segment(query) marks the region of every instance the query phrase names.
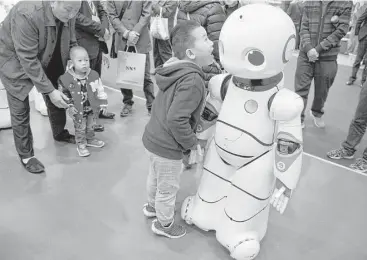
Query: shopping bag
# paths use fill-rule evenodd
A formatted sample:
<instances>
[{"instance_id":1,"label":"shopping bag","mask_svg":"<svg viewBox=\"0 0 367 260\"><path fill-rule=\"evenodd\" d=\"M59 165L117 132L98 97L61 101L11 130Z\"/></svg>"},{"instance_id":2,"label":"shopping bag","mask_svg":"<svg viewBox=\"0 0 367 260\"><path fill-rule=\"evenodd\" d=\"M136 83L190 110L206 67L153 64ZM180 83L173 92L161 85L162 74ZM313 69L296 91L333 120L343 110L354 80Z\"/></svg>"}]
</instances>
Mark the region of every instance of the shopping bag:
<instances>
[{"instance_id":1,"label":"shopping bag","mask_svg":"<svg viewBox=\"0 0 367 260\"><path fill-rule=\"evenodd\" d=\"M117 81L116 81L117 87L121 88L130 89L135 88L142 89L144 84L144 79L146 60L146 54L142 54L137 52L136 46L127 46L126 51L118 51ZM136 52L129 52L130 49L134 49Z\"/></svg>"},{"instance_id":2,"label":"shopping bag","mask_svg":"<svg viewBox=\"0 0 367 260\"><path fill-rule=\"evenodd\" d=\"M169 38L168 19L169 18L163 18L162 15L162 6L160 9L160 15L156 17L151 17L151 23L150 28L151 36L154 38L162 40L168 40Z\"/></svg>"}]
</instances>

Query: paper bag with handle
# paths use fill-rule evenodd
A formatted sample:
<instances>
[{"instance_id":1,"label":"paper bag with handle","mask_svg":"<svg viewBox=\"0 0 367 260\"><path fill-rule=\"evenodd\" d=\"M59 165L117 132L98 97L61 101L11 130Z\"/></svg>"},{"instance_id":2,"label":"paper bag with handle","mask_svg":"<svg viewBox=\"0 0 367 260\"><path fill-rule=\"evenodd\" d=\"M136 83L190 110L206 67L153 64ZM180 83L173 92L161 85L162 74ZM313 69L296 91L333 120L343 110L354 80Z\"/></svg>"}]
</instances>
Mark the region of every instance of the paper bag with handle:
<instances>
[{"instance_id":1,"label":"paper bag with handle","mask_svg":"<svg viewBox=\"0 0 367 260\"><path fill-rule=\"evenodd\" d=\"M126 51L119 51L118 54L117 78L116 83L118 88L129 89L137 88L138 89L142 89L144 84L144 79L146 60L146 54L142 54L137 52L136 46L127 46ZM130 51L133 50L133 52Z\"/></svg>"}]
</instances>

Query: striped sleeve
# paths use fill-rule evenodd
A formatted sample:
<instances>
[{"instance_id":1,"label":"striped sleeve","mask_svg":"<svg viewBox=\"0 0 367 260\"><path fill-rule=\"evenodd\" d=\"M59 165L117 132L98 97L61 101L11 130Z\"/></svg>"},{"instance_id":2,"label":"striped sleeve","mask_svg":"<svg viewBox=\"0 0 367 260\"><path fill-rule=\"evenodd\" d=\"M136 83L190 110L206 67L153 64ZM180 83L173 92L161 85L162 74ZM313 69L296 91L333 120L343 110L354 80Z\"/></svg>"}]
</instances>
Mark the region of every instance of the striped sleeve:
<instances>
[{"instance_id":1,"label":"striped sleeve","mask_svg":"<svg viewBox=\"0 0 367 260\"><path fill-rule=\"evenodd\" d=\"M322 41L320 43L316 48L317 51L324 50L328 50L333 47L336 47L344 36L347 34L349 27L349 23L351 15L352 5L352 1L351 3L350 1L346 3L342 12L339 16L339 22L337 27L335 31L333 32L326 38Z\"/></svg>"},{"instance_id":2,"label":"striped sleeve","mask_svg":"<svg viewBox=\"0 0 367 260\"><path fill-rule=\"evenodd\" d=\"M311 43L311 36L309 28L309 19L308 15L307 8L304 8L302 19L300 32L301 46L305 51L306 53L313 48L312 44Z\"/></svg>"}]
</instances>

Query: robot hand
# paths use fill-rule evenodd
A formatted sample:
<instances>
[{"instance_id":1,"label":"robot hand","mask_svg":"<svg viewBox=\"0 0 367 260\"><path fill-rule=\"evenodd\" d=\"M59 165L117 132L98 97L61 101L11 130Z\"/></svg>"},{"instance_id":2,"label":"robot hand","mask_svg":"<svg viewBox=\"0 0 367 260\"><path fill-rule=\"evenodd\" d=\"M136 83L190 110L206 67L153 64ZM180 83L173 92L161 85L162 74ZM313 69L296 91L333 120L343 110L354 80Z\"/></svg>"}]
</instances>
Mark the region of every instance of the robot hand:
<instances>
[{"instance_id":1,"label":"robot hand","mask_svg":"<svg viewBox=\"0 0 367 260\"><path fill-rule=\"evenodd\" d=\"M272 204L276 210L280 212L280 214L283 214L286 208L288 203L291 196L291 193L292 191L284 185L281 181L277 180L277 184L270 201L270 204Z\"/></svg>"},{"instance_id":2,"label":"robot hand","mask_svg":"<svg viewBox=\"0 0 367 260\"><path fill-rule=\"evenodd\" d=\"M203 161L204 153L204 149L201 148L200 144L197 144L197 145L196 149L191 150L189 158L189 164L191 165L197 163L199 163Z\"/></svg>"}]
</instances>

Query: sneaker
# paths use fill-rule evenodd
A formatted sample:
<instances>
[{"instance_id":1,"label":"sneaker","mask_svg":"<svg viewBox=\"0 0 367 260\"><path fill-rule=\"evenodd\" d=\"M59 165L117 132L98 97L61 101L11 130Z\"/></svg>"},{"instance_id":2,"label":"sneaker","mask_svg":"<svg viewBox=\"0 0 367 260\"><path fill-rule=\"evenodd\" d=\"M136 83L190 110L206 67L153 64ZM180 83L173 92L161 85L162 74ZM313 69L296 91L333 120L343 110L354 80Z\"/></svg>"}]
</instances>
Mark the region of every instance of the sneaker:
<instances>
[{"instance_id":1,"label":"sneaker","mask_svg":"<svg viewBox=\"0 0 367 260\"><path fill-rule=\"evenodd\" d=\"M362 158L358 158L355 163L350 165L350 169L351 168L357 171L362 173L366 173L367 171L367 160L366 160Z\"/></svg>"},{"instance_id":2,"label":"sneaker","mask_svg":"<svg viewBox=\"0 0 367 260\"><path fill-rule=\"evenodd\" d=\"M156 217L156 212L155 208L151 206L148 203L144 205L143 210L144 215L149 218Z\"/></svg>"},{"instance_id":3,"label":"sneaker","mask_svg":"<svg viewBox=\"0 0 367 260\"><path fill-rule=\"evenodd\" d=\"M304 129L305 127L305 123L303 121L301 124L301 128Z\"/></svg>"},{"instance_id":4,"label":"sneaker","mask_svg":"<svg viewBox=\"0 0 367 260\"><path fill-rule=\"evenodd\" d=\"M148 115L150 118L151 114L151 109L148 109Z\"/></svg>"},{"instance_id":5,"label":"sneaker","mask_svg":"<svg viewBox=\"0 0 367 260\"><path fill-rule=\"evenodd\" d=\"M186 232L185 228L181 225L177 224L173 221L168 227L163 227L157 219L155 219L152 223L152 230L155 234L163 236L170 238L179 238L183 237L186 233Z\"/></svg>"},{"instance_id":6,"label":"sneaker","mask_svg":"<svg viewBox=\"0 0 367 260\"><path fill-rule=\"evenodd\" d=\"M332 150L327 153L327 156L331 159L339 160L340 159L353 159L354 155L354 153L349 152L344 148L340 148L338 149Z\"/></svg>"},{"instance_id":7,"label":"sneaker","mask_svg":"<svg viewBox=\"0 0 367 260\"><path fill-rule=\"evenodd\" d=\"M125 104L122 109L121 113L120 114L121 117L125 117L131 114L132 110L132 105Z\"/></svg>"},{"instance_id":8,"label":"sneaker","mask_svg":"<svg viewBox=\"0 0 367 260\"><path fill-rule=\"evenodd\" d=\"M105 144L104 142L95 138L94 139L88 140L87 141L87 146L89 147L102 148Z\"/></svg>"},{"instance_id":9,"label":"sneaker","mask_svg":"<svg viewBox=\"0 0 367 260\"><path fill-rule=\"evenodd\" d=\"M88 149L87 150L86 145L79 145L78 144L77 149L79 156L84 157L86 157L90 155L90 153Z\"/></svg>"},{"instance_id":10,"label":"sneaker","mask_svg":"<svg viewBox=\"0 0 367 260\"><path fill-rule=\"evenodd\" d=\"M324 121L321 117L317 117L313 115L312 111L310 111L310 114L313 119L315 126L319 128L325 128L325 123Z\"/></svg>"}]
</instances>

